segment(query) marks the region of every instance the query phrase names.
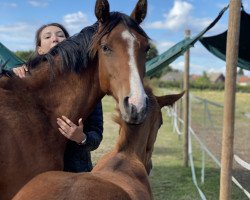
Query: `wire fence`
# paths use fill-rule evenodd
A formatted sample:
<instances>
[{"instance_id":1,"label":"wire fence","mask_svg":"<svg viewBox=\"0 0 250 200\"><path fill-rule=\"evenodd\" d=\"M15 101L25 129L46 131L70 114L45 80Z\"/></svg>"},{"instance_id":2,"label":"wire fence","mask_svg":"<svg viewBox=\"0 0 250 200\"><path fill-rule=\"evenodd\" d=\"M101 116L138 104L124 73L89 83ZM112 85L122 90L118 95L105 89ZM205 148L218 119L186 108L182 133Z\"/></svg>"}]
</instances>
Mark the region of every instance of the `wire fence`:
<instances>
[{"instance_id":1,"label":"wire fence","mask_svg":"<svg viewBox=\"0 0 250 200\"><path fill-rule=\"evenodd\" d=\"M204 162L205 153L209 155L219 168L220 167L222 138L223 118L223 105L197 97L197 96L190 95L190 111L189 143L189 160L192 171L193 181L202 199L207 199L197 184L192 153L193 149L197 150L192 143L192 140L199 144L202 158L201 182L205 182L205 160ZM236 101L235 118L235 124L234 147L233 175L232 180L245 194L250 200L250 144L249 146L250 138L250 113L237 109L237 103ZM173 128L180 138L183 121L181 116L182 110L182 103L180 100L169 114L172 116Z\"/></svg>"}]
</instances>

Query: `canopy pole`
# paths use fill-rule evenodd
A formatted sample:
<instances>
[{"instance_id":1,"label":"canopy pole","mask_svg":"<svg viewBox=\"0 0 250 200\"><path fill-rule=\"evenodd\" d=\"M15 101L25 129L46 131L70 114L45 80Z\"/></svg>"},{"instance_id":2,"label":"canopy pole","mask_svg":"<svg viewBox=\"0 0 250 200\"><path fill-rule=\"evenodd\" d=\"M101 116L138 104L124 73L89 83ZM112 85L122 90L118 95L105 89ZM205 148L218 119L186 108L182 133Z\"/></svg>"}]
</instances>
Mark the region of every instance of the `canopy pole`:
<instances>
[{"instance_id":1,"label":"canopy pole","mask_svg":"<svg viewBox=\"0 0 250 200\"><path fill-rule=\"evenodd\" d=\"M235 119L235 104L236 82L237 67L238 55L239 42L240 22L240 18L241 0L230 0L229 12L228 29L227 37L226 60L226 73L225 84L224 105L223 128L222 142L221 159L220 189L220 200L230 200L231 198L232 173L233 152L234 128Z\"/></svg>"}]
</instances>

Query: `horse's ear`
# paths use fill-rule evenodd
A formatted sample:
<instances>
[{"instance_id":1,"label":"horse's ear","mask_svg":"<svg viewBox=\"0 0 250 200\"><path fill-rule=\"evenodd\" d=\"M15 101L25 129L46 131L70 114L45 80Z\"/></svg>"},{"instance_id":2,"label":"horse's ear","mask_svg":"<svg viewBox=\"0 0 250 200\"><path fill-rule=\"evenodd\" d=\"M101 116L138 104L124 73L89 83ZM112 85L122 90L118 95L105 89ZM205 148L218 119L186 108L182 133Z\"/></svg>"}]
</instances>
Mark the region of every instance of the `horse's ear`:
<instances>
[{"instance_id":1,"label":"horse's ear","mask_svg":"<svg viewBox=\"0 0 250 200\"><path fill-rule=\"evenodd\" d=\"M139 24L145 19L147 12L147 0L139 0L136 5L136 6L130 16L132 18Z\"/></svg>"},{"instance_id":2,"label":"horse's ear","mask_svg":"<svg viewBox=\"0 0 250 200\"><path fill-rule=\"evenodd\" d=\"M103 23L108 19L110 15L110 11L109 4L107 0L98 0L96 1L95 10L95 14L97 18L98 21L102 23Z\"/></svg>"},{"instance_id":3,"label":"horse's ear","mask_svg":"<svg viewBox=\"0 0 250 200\"><path fill-rule=\"evenodd\" d=\"M174 103L178 100L184 95L185 91L182 91L184 92L178 94L174 94L162 96L156 96L156 98L158 102L158 103L161 108L165 106L173 106Z\"/></svg>"}]
</instances>

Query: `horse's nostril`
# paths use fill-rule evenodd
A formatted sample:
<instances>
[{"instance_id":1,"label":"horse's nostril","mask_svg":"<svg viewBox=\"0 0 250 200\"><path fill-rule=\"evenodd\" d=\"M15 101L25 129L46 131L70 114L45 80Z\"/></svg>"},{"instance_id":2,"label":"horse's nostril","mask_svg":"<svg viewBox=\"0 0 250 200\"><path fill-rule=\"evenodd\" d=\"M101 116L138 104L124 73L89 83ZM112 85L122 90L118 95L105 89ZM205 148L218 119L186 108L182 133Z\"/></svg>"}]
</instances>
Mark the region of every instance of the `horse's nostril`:
<instances>
[{"instance_id":1,"label":"horse's nostril","mask_svg":"<svg viewBox=\"0 0 250 200\"><path fill-rule=\"evenodd\" d=\"M147 96L146 98L146 108L148 108L149 102L149 98Z\"/></svg>"},{"instance_id":2,"label":"horse's nostril","mask_svg":"<svg viewBox=\"0 0 250 200\"><path fill-rule=\"evenodd\" d=\"M131 116L134 120L135 119L139 116L137 116L138 114L136 106L132 105L131 106Z\"/></svg>"},{"instance_id":3,"label":"horse's nostril","mask_svg":"<svg viewBox=\"0 0 250 200\"><path fill-rule=\"evenodd\" d=\"M129 96L125 97L123 101L124 103L125 108L128 108L129 106L129 97L127 97Z\"/></svg>"}]
</instances>

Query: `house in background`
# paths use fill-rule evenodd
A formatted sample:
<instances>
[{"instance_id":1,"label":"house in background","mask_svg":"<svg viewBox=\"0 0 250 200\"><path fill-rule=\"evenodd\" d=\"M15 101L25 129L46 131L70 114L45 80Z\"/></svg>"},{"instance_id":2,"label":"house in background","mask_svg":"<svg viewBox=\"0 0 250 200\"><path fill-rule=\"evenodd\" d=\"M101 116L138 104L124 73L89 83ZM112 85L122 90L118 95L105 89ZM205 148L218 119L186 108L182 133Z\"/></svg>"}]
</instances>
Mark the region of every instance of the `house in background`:
<instances>
[{"instance_id":1,"label":"house in background","mask_svg":"<svg viewBox=\"0 0 250 200\"><path fill-rule=\"evenodd\" d=\"M225 76L221 73L208 73L207 75L211 83L224 83L225 81Z\"/></svg>"},{"instance_id":2,"label":"house in background","mask_svg":"<svg viewBox=\"0 0 250 200\"><path fill-rule=\"evenodd\" d=\"M179 71L173 71L169 72L163 75L160 79L161 81L174 82L182 82L183 80L183 72Z\"/></svg>"},{"instance_id":3,"label":"house in background","mask_svg":"<svg viewBox=\"0 0 250 200\"><path fill-rule=\"evenodd\" d=\"M196 81L203 76L200 75L192 74L190 76L190 81Z\"/></svg>"},{"instance_id":4,"label":"house in background","mask_svg":"<svg viewBox=\"0 0 250 200\"><path fill-rule=\"evenodd\" d=\"M237 84L242 86L246 86L250 85L250 77L246 76L241 76L237 77Z\"/></svg>"},{"instance_id":5,"label":"house in background","mask_svg":"<svg viewBox=\"0 0 250 200\"><path fill-rule=\"evenodd\" d=\"M179 82L183 80L183 72L181 71L172 71L167 73L160 78L160 80L164 81L175 82ZM207 73L207 76L211 83L224 83L225 81L225 75L224 77L223 73ZM195 81L203 76L199 75L193 74L191 75L190 76L190 80Z\"/></svg>"}]
</instances>

